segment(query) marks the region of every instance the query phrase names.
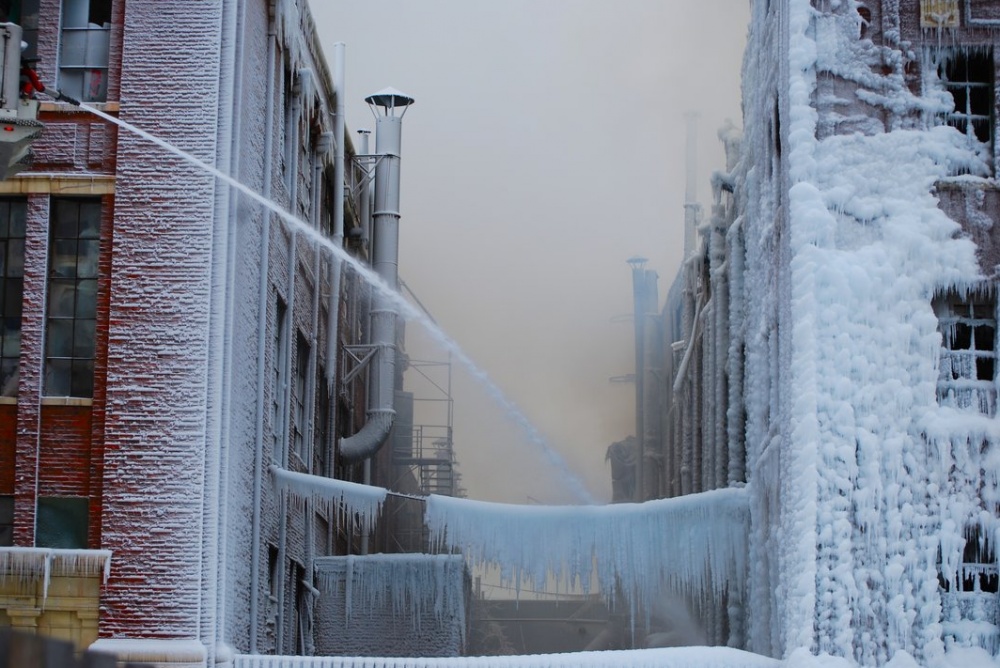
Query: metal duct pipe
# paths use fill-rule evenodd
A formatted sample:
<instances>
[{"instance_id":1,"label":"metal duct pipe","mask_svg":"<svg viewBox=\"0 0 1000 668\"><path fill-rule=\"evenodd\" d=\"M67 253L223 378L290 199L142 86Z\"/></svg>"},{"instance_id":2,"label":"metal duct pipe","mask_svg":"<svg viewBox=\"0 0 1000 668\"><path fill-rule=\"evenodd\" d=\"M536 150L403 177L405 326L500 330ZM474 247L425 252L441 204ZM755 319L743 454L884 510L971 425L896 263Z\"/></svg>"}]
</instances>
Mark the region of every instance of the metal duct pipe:
<instances>
[{"instance_id":1,"label":"metal duct pipe","mask_svg":"<svg viewBox=\"0 0 1000 668\"><path fill-rule=\"evenodd\" d=\"M332 205L333 209L333 241L338 247L342 245L344 234L344 199L345 177L345 125L346 121L345 108L345 45L342 41L334 44L334 80L335 106L334 141L334 188Z\"/></svg>"},{"instance_id":2,"label":"metal duct pipe","mask_svg":"<svg viewBox=\"0 0 1000 668\"><path fill-rule=\"evenodd\" d=\"M366 178L362 180L361 188L358 196L359 212L359 218L361 223L362 237L362 245L365 250L370 248L370 234L371 223L370 219L371 203L371 196L369 180ZM360 129L357 131L359 139L358 148L359 155L366 156L369 154L369 144L370 130L364 129Z\"/></svg>"},{"instance_id":3,"label":"metal duct pipe","mask_svg":"<svg viewBox=\"0 0 1000 668\"><path fill-rule=\"evenodd\" d=\"M398 243L401 122L406 110L414 101L411 97L393 89L386 89L366 98L376 118L376 152L378 161L375 170L375 201L373 215L373 240L372 269L391 288L396 289L398 285ZM381 290L376 289L370 314L371 332L371 344L376 350L373 368L369 368L369 397L366 424L359 432L340 441L340 454L346 462L356 462L370 457L376 453L386 441L394 422L394 384L396 353L396 307L392 299Z\"/></svg>"}]
</instances>

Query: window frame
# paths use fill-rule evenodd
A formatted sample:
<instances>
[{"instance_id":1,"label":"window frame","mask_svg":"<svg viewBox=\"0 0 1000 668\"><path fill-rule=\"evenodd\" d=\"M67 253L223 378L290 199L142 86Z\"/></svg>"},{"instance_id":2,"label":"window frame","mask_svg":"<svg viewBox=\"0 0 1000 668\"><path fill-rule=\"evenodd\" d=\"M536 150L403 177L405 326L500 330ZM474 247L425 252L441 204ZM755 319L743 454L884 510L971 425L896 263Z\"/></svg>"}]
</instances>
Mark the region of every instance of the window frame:
<instances>
[{"instance_id":1,"label":"window frame","mask_svg":"<svg viewBox=\"0 0 1000 668\"><path fill-rule=\"evenodd\" d=\"M107 102L110 50L111 22L114 10L114 0L60 0L60 21L58 67L58 83L60 91L84 102ZM94 9L99 3L100 9L99 16L95 16ZM101 24L93 22L103 18L108 19Z\"/></svg>"},{"instance_id":2,"label":"window frame","mask_svg":"<svg viewBox=\"0 0 1000 668\"><path fill-rule=\"evenodd\" d=\"M0 397L16 397L18 389L21 340L27 209L27 198L2 197L0 201ZM11 208L15 204L20 205L20 215L16 219ZM15 222L19 224L15 230Z\"/></svg>"},{"instance_id":3,"label":"window frame","mask_svg":"<svg viewBox=\"0 0 1000 668\"><path fill-rule=\"evenodd\" d=\"M973 410L991 417L996 414L997 396L997 311L996 298L987 293L972 291L963 296L953 291L934 298L934 309L941 338L938 361L937 404L963 410ZM993 339L988 345L986 338ZM984 379L980 374L991 376Z\"/></svg>"},{"instance_id":4,"label":"window frame","mask_svg":"<svg viewBox=\"0 0 1000 668\"><path fill-rule=\"evenodd\" d=\"M45 339L43 397L74 397L93 398L94 372L97 348L96 343L97 306L100 275L101 230L104 213L104 203L100 197L92 198L53 197L51 201L45 315L46 332ZM75 220L57 219L63 206L76 206ZM70 333L69 343L61 342L56 346L56 332L65 332L68 324ZM96 206L96 210L88 220L84 221L84 207ZM57 380L65 371L57 369L69 362L69 379ZM73 236L65 233L70 223L75 229ZM81 234L84 224L89 226L86 237ZM81 256L81 248L87 248L87 256ZM66 253L72 243L74 253ZM67 258L73 258L71 270ZM85 377L77 375L78 368Z\"/></svg>"}]
</instances>

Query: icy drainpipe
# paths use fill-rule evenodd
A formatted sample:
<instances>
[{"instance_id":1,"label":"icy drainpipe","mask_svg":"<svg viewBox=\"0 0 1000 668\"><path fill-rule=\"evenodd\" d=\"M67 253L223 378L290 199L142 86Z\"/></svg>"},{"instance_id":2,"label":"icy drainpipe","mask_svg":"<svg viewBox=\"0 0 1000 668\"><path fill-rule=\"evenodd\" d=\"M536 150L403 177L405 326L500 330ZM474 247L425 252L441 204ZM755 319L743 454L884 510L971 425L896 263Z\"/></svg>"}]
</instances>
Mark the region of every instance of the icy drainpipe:
<instances>
[{"instance_id":1,"label":"icy drainpipe","mask_svg":"<svg viewBox=\"0 0 1000 668\"><path fill-rule=\"evenodd\" d=\"M333 220L333 240L335 245L342 248L344 232L344 178L345 166L344 127L346 122L345 113L345 43L339 42L334 45L333 58L333 81L335 100L333 146L334 154L334 176L332 208ZM340 299L342 274L342 268L340 258L330 252L330 268L332 282L328 305L327 340L327 359L326 378L328 393L332 406L333 433L336 434L340 426L337 422L337 401L338 393L335 385L338 373L338 346Z\"/></svg>"},{"instance_id":2,"label":"icy drainpipe","mask_svg":"<svg viewBox=\"0 0 1000 668\"><path fill-rule=\"evenodd\" d=\"M225 663L230 654L226 645L225 610L225 572L227 560L228 459L230 432L232 353L231 327L233 320L235 277L235 257L238 196L235 189L227 188L217 202L215 233L220 240L225 238L223 266L217 268L221 275L216 277L226 289L214 292L219 303L213 304L213 314L223 310L222 319L213 318L213 338L220 338L214 345L220 358L216 365L216 374L210 375L210 387L221 388L217 400L217 408L211 409L209 425L217 423L208 431L219 445L214 455L211 447L206 449L206 489L214 489L218 496L206 495L214 504L214 521L209 525L210 510L207 505L205 515L209 534L204 542L203 571L206 575L202 587L205 609L212 613L203 614L201 633L207 652L207 665ZM220 136L219 165L235 177L239 172L240 99L242 92L243 32L245 21L245 2L238 0L234 7L228 3L223 6L224 44L220 77Z\"/></svg>"},{"instance_id":3,"label":"icy drainpipe","mask_svg":"<svg viewBox=\"0 0 1000 668\"><path fill-rule=\"evenodd\" d=\"M258 633L260 588L261 512L263 476L263 445L264 437L266 334L267 329L270 222L270 211L262 211L261 244L259 261L258 308L257 376L256 413L251 544L251 572L249 645L251 654L258 654ZM272 187L272 168L273 154L276 35L273 18L268 29L266 86L265 127L263 165L264 169L261 193L265 198L270 198Z\"/></svg>"},{"instance_id":4,"label":"icy drainpipe","mask_svg":"<svg viewBox=\"0 0 1000 668\"><path fill-rule=\"evenodd\" d=\"M375 170L375 203L373 213L373 227L374 247L372 258L372 269L389 287L395 289L398 284L399 175L400 167L401 121L413 98L393 89L388 88L366 98L376 118L376 152L378 159ZM370 315L372 346L378 350L373 361L377 366L369 371L369 391L367 421L359 432L340 441L341 457L348 462L356 462L373 456L387 439L395 418L394 395L396 344L396 307L392 299L381 290L376 290Z\"/></svg>"}]
</instances>

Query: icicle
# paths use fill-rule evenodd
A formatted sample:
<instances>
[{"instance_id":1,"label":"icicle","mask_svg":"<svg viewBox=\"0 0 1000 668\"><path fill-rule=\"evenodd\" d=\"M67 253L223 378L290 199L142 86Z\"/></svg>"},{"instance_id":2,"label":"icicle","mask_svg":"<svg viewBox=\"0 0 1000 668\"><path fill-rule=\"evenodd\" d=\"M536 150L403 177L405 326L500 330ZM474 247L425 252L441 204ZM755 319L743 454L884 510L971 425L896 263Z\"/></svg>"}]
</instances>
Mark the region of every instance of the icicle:
<instances>
[{"instance_id":1,"label":"icicle","mask_svg":"<svg viewBox=\"0 0 1000 668\"><path fill-rule=\"evenodd\" d=\"M552 577L559 583L577 584L587 591L594 576L605 596L612 597L616 591L625 595L634 609L647 596L666 589L687 594L720 596L729 586L741 590L746 573L748 506L746 489L731 488L637 504L617 504L609 506L514 506L432 495L428 500L425 518L432 542L463 554L476 566L496 566L505 584L517 586L522 580L540 588Z\"/></svg>"},{"instance_id":2,"label":"icicle","mask_svg":"<svg viewBox=\"0 0 1000 668\"><path fill-rule=\"evenodd\" d=\"M356 515L360 518L361 525L373 530L387 493L387 489L318 476L294 472L272 466L271 470L276 486L281 493L288 494L301 502L310 499L317 503L325 504L328 513L336 513L342 506L351 519Z\"/></svg>"}]
</instances>

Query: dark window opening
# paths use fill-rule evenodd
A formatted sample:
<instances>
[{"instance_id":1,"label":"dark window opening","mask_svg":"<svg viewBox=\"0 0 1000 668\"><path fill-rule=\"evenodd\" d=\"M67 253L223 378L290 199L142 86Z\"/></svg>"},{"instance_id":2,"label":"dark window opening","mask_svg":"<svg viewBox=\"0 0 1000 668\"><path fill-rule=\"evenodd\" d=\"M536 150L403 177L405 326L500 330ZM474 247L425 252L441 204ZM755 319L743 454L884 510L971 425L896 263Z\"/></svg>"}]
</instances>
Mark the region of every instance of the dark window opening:
<instances>
[{"instance_id":1,"label":"dark window opening","mask_svg":"<svg viewBox=\"0 0 1000 668\"><path fill-rule=\"evenodd\" d=\"M100 245L101 200L52 199L50 260L47 302L45 375L45 396L92 397L95 350L98 265Z\"/></svg>"},{"instance_id":2,"label":"dark window opening","mask_svg":"<svg viewBox=\"0 0 1000 668\"><path fill-rule=\"evenodd\" d=\"M273 446L272 457L278 464L283 465L285 460L284 454L286 447L285 410L286 367L285 362L288 345L288 315L286 303L281 297L277 297L273 340L272 347L273 380L272 391L272 418Z\"/></svg>"},{"instance_id":3,"label":"dark window opening","mask_svg":"<svg viewBox=\"0 0 1000 668\"><path fill-rule=\"evenodd\" d=\"M330 458L328 436L329 431L330 401L330 396L325 375L325 371L322 366L318 366L316 380L318 388L318 397L314 427L313 466L313 473L322 476L330 476L329 466Z\"/></svg>"},{"instance_id":4,"label":"dark window opening","mask_svg":"<svg viewBox=\"0 0 1000 668\"><path fill-rule=\"evenodd\" d=\"M306 428L307 424L307 397L308 373L311 347L307 339L302 333L298 331L296 346L295 408L294 415L294 451L301 458L305 457Z\"/></svg>"},{"instance_id":5,"label":"dark window opening","mask_svg":"<svg viewBox=\"0 0 1000 668\"><path fill-rule=\"evenodd\" d=\"M13 496L0 496L0 547L8 547L13 546L14 510L15 505Z\"/></svg>"},{"instance_id":6,"label":"dark window opening","mask_svg":"<svg viewBox=\"0 0 1000 668\"><path fill-rule=\"evenodd\" d=\"M947 123L969 137L987 144L993 143L994 74L993 55L991 49L977 52L969 52L958 51L946 60L941 69L940 75L945 87L953 96L955 108L947 117Z\"/></svg>"},{"instance_id":7,"label":"dark window opening","mask_svg":"<svg viewBox=\"0 0 1000 668\"><path fill-rule=\"evenodd\" d=\"M860 39L864 39L867 37L872 19L872 12L868 7L862 6L858 6L857 11L861 20L860 25Z\"/></svg>"},{"instance_id":8,"label":"dark window opening","mask_svg":"<svg viewBox=\"0 0 1000 668\"><path fill-rule=\"evenodd\" d=\"M0 396L12 397L17 395L19 372L24 260L25 226L27 204L25 200L0 199Z\"/></svg>"},{"instance_id":9,"label":"dark window opening","mask_svg":"<svg viewBox=\"0 0 1000 668\"><path fill-rule=\"evenodd\" d=\"M937 388L938 402L943 405L994 415L996 407L996 320L994 299L979 293L972 293L966 297L952 293L935 299L934 306L942 339Z\"/></svg>"},{"instance_id":10,"label":"dark window opening","mask_svg":"<svg viewBox=\"0 0 1000 668\"><path fill-rule=\"evenodd\" d=\"M42 547L68 549L85 549L87 545L87 532L89 512L89 503L86 497L39 497L37 503L35 546Z\"/></svg>"}]
</instances>

